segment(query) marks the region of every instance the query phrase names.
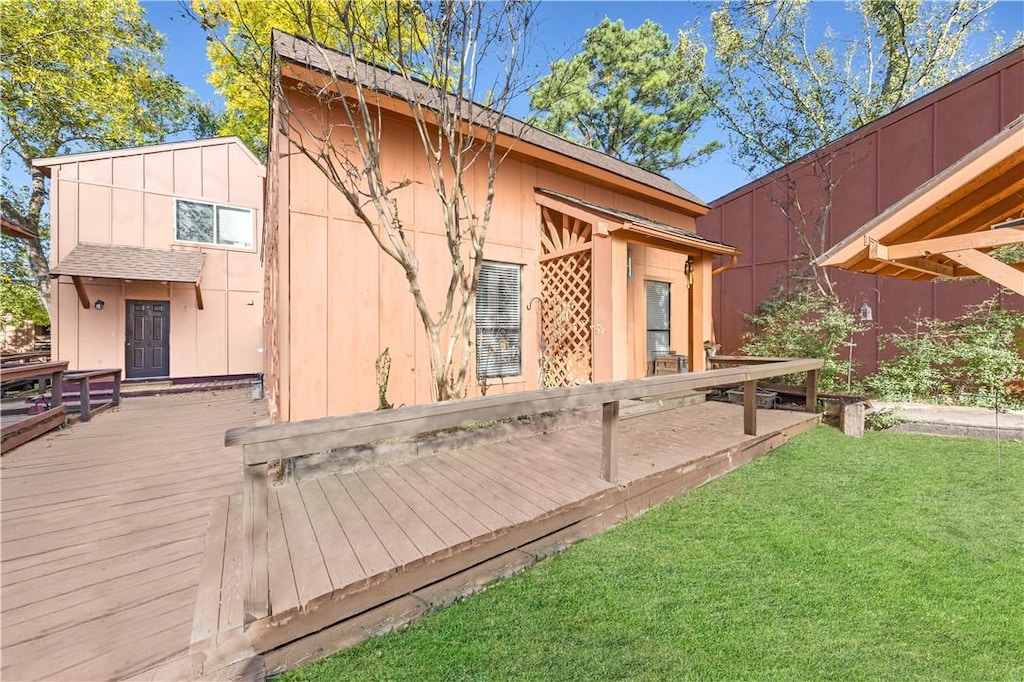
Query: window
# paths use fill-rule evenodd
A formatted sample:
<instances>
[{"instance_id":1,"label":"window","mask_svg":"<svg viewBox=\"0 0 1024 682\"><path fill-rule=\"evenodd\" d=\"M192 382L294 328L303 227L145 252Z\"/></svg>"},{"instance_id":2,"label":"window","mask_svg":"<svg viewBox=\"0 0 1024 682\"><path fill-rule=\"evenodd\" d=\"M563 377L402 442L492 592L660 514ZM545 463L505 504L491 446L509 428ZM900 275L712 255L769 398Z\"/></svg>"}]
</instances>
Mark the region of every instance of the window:
<instances>
[{"instance_id":1,"label":"window","mask_svg":"<svg viewBox=\"0 0 1024 682\"><path fill-rule=\"evenodd\" d=\"M521 374L521 269L519 265L485 262L481 268L476 296L476 358L478 379L514 376Z\"/></svg>"},{"instance_id":2,"label":"window","mask_svg":"<svg viewBox=\"0 0 1024 682\"><path fill-rule=\"evenodd\" d=\"M206 203L178 200L176 207L176 240L246 248L253 248L253 223L252 210Z\"/></svg>"},{"instance_id":3,"label":"window","mask_svg":"<svg viewBox=\"0 0 1024 682\"><path fill-rule=\"evenodd\" d=\"M670 283L657 281L646 281L647 359L650 365L656 357L668 354L670 347Z\"/></svg>"}]
</instances>

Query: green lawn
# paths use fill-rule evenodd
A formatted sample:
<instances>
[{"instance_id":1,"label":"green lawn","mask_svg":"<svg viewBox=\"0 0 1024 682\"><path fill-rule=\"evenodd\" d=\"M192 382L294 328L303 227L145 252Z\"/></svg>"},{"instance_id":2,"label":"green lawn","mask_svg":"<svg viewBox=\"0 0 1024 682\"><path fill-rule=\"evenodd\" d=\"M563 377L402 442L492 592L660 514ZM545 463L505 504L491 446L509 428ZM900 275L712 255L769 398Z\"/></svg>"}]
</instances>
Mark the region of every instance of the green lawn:
<instances>
[{"instance_id":1,"label":"green lawn","mask_svg":"<svg viewBox=\"0 0 1024 682\"><path fill-rule=\"evenodd\" d=\"M283 676L284 680L620 679L809 680L850 679L1024 680L1024 445L1003 443L1000 456L991 442L872 432L855 440L823 426L731 474L553 558L470 599L425 618L405 630L369 642Z\"/></svg>"}]
</instances>

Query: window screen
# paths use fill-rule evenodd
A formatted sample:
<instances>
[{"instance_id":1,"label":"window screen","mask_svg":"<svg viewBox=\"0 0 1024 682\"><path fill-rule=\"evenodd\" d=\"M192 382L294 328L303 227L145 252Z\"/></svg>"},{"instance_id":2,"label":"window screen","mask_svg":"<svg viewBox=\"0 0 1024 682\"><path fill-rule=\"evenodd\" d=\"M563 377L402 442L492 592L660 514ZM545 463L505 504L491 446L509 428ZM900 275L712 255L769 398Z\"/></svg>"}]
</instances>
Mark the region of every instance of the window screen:
<instances>
[{"instance_id":1,"label":"window screen","mask_svg":"<svg viewBox=\"0 0 1024 682\"><path fill-rule=\"evenodd\" d=\"M177 201L177 227L176 236L178 240L207 243L215 243L214 207L208 204L184 201Z\"/></svg>"},{"instance_id":2,"label":"window screen","mask_svg":"<svg viewBox=\"0 0 1024 682\"><path fill-rule=\"evenodd\" d=\"M670 349L670 283L657 281L646 281L647 356L648 363L658 356L667 354Z\"/></svg>"},{"instance_id":3,"label":"window screen","mask_svg":"<svg viewBox=\"0 0 1024 682\"><path fill-rule=\"evenodd\" d=\"M481 268L476 297L476 345L477 377L484 378L513 376L521 374L521 267L517 265L485 262Z\"/></svg>"}]
</instances>

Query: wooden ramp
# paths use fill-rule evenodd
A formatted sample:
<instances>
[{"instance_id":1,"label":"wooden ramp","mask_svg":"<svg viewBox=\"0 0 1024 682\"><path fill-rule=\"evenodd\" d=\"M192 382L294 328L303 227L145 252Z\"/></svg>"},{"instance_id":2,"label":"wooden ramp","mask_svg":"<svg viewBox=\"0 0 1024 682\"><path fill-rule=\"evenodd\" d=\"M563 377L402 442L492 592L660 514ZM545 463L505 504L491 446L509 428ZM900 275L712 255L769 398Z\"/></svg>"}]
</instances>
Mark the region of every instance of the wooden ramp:
<instances>
[{"instance_id":1,"label":"wooden ramp","mask_svg":"<svg viewBox=\"0 0 1024 682\"><path fill-rule=\"evenodd\" d=\"M237 497L219 506L212 519L193 629L193 648L207 676L226 669L220 667L255 654L262 655L268 675L281 672L409 621L432 606L445 603L495 577L519 569L574 540L599 531L714 478L774 448L818 423L818 415L801 412L758 410L759 436L745 436L742 406L711 402L624 420L620 425L621 452L617 480L610 484L599 477L603 433L599 422L526 438L451 451L399 462L379 463L359 471L285 483L270 488L269 565L270 616L242 628L241 505Z\"/></svg>"},{"instance_id":2,"label":"wooden ramp","mask_svg":"<svg viewBox=\"0 0 1024 682\"><path fill-rule=\"evenodd\" d=\"M153 679L187 679L190 630L212 503L242 489L240 452L222 445L225 428L256 424L267 417L264 405L250 401L248 389L172 396L134 399L98 419L68 428L26 444L2 458L2 672L3 680L106 680L134 676ZM175 662L155 671L150 667L170 659Z\"/></svg>"}]
</instances>

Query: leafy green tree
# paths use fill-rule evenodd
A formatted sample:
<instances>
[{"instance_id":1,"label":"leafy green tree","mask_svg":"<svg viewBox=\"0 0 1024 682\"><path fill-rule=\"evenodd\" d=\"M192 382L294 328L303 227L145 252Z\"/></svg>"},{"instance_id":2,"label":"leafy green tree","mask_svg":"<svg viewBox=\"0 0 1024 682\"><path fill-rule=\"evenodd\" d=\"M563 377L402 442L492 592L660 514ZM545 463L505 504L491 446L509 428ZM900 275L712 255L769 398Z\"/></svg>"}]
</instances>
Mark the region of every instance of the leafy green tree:
<instances>
[{"instance_id":1,"label":"leafy green tree","mask_svg":"<svg viewBox=\"0 0 1024 682\"><path fill-rule=\"evenodd\" d=\"M86 149L99 149L151 143L188 126L193 106L187 89L161 71L163 39L145 20L137 0L11 0L0 3L0 45L5 56L0 67L0 108L3 118L4 195L12 198L12 205L21 223L38 233L46 196L43 173L31 166L31 159ZM24 243L30 278L42 306L49 311L50 274L42 237ZM29 187L15 187L10 170L17 165L28 177Z\"/></svg>"},{"instance_id":2,"label":"leafy green tree","mask_svg":"<svg viewBox=\"0 0 1024 682\"><path fill-rule=\"evenodd\" d=\"M744 344L740 350L740 354L765 357L787 357L820 358L825 361L821 374L820 385L824 392L846 391L851 387L853 368L849 345L854 334L865 329L854 314L834 295L824 293L812 286L805 286L791 292L783 291L761 303L754 314L743 316L752 328L744 337ZM802 379L798 374L780 379L781 383L796 383Z\"/></svg>"},{"instance_id":3,"label":"leafy green tree","mask_svg":"<svg viewBox=\"0 0 1024 682\"><path fill-rule=\"evenodd\" d=\"M948 82L973 66L968 40L986 32L985 15L993 0L954 0L938 2L919 0L870 0L846 5L850 20L841 26L829 26L818 40L809 26L809 0L726 0L712 15L712 34L720 78L711 86L721 93L715 104L715 116L729 133L734 159L756 175L790 162ZM976 59L987 58L989 51L977 52Z\"/></svg>"},{"instance_id":4,"label":"leafy green tree","mask_svg":"<svg viewBox=\"0 0 1024 682\"><path fill-rule=\"evenodd\" d=\"M358 2L338 2L334 0L313 0L309 2L294 0L192 0L192 15L208 34L207 52L211 67L209 82L224 99L226 107L215 123L220 135L238 135L261 159L266 156L270 90L271 31L276 29L295 35L309 35L311 24L319 41L331 47L344 47L352 37L339 19L339 13L359 11L362 25L369 27L394 26L399 18L408 21L415 9L415 3L409 1L365 0ZM400 54L408 50L395 50L396 32L368 31L359 37L358 46L362 57L376 63L389 64ZM424 34L422 21L411 21L406 36L397 39L404 43L421 42Z\"/></svg>"},{"instance_id":5,"label":"leafy green tree","mask_svg":"<svg viewBox=\"0 0 1024 682\"><path fill-rule=\"evenodd\" d=\"M910 401L922 400L987 407L1022 408L1024 404L1021 380L1024 375L1024 314L1003 308L995 297L975 306L968 306L962 315L952 320L921 318L912 320L913 328L886 335L882 343L895 351L895 357L880 364L876 374L866 380L867 385L874 396L885 400Z\"/></svg>"},{"instance_id":6,"label":"leafy green tree","mask_svg":"<svg viewBox=\"0 0 1024 682\"><path fill-rule=\"evenodd\" d=\"M700 122L711 110L714 93L700 87L704 72L705 48L693 29L680 31L675 45L657 23L648 20L635 29L626 29L623 22L606 19L586 32L582 51L568 60L560 60L551 64L551 73L540 80L531 91L531 107L540 114L532 122L543 128L608 154L658 173L697 163L722 145L712 142L695 149L683 149L693 137Z\"/></svg>"}]
</instances>

